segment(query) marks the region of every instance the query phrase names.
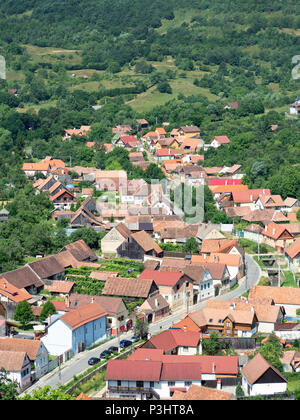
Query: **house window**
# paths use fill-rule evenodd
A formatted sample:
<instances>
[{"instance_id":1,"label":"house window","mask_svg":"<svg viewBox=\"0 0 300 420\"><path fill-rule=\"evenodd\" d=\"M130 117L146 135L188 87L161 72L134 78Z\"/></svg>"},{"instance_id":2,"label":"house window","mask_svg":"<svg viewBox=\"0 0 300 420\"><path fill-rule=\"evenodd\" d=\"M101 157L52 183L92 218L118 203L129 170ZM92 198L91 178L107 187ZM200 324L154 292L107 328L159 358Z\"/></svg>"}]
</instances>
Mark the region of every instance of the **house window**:
<instances>
[{"instance_id":1,"label":"house window","mask_svg":"<svg viewBox=\"0 0 300 420\"><path fill-rule=\"evenodd\" d=\"M171 387L175 386L175 382L173 381L168 381L168 386Z\"/></svg>"},{"instance_id":2,"label":"house window","mask_svg":"<svg viewBox=\"0 0 300 420\"><path fill-rule=\"evenodd\" d=\"M121 380L118 380L117 382L117 386L121 386Z\"/></svg>"},{"instance_id":3,"label":"house window","mask_svg":"<svg viewBox=\"0 0 300 420\"><path fill-rule=\"evenodd\" d=\"M190 381L185 381L184 384L186 386L191 386L192 384L192 382Z\"/></svg>"},{"instance_id":4,"label":"house window","mask_svg":"<svg viewBox=\"0 0 300 420\"><path fill-rule=\"evenodd\" d=\"M184 352L188 352L189 351L189 347L187 346L183 346L183 350Z\"/></svg>"},{"instance_id":5,"label":"house window","mask_svg":"<svg viewBox=\"0 0 300 420\"><path fill-rule=\"evenodd\" d=\"M230 322L226 322L226 327L229 328L230 326Z\"/></svg>"},{"instance_id":6,"label":"house window","mask_svg":"<svg viewBox=\"0 0 300 420\"><path fill-rule=\"evenodd\" d=\"M112 318L107 318L107 322L108 324L112 324Z\"/></svg>"},{"instance_id":7,"label":"house window","mask_svg":"<svg viewBox=\"0 0 300 420\"><path fill-rule=\"evenodd\" d=\"M143 388L144 386L144 382L142 381L136 381L136 387L139 388Z\"/></svg>"},{"instance_id":8,"label":"house window","mask_svg":"<svg viewBox=\"0 0 300 420\"><path fill-rule=\"evenodd\" d=\"M154 382L150 381L150 388L154 388Z\"/></svg>"}]
</instances>

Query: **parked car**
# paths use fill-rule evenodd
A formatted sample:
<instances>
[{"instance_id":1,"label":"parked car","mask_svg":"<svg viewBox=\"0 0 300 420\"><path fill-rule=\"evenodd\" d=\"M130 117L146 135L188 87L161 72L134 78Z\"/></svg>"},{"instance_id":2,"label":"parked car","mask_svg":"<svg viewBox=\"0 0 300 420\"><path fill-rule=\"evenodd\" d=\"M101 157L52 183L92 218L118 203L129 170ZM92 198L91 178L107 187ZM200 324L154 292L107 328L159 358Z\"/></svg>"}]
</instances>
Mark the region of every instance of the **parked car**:
<instances>
[{"instance_id":1,"label":"parked car","mask_svg":"<svg viewBox=\"0 0 300 420\"><path fill-rule=\"evenodd\" d=\"M116 351L118 352L119 348L118 350L118 347L112 346L108 348L108 351L112 352L111 353L111 354Z\"/></svg>"},{"instance_id":2,"label":"parked car","mask_svg":"<svg viewBox=\"0 0 300 420\"><path fill-rule=\"evenodd\" d=\"M138 335L134 335L129 339L134 343L140 340L140 337Z\"/></svg>"},{"instance_id":3,"label":"parked car","mask_svg":"<svg viewBox=\"0 0 300 420\"><path fill-rule=\"evenodd\" d=\"M132 341L128 340L121 340L120 343L120 347L123 348L128 347L132 345Z\"/></svg>"},{"instance_id":4,"label":"parked car","mask_svg":"<svg viewBox=\"0 0 300 420\"><path fill-rule=\"evenodd\" d=\"M94 365L100 362L100 359L95 357L93 357L89 359L88 362L89 365Z\"/></svg>"},{"instance_id":5,"label":"parked car","mask_svg":"<svg viewBox=\"0 0 300 420\"><path fill-rule=\"evenodd\" d=\"M112 353L108 350L104 350L100 355L100 359L104 359L107 357L105 356L110 356L111 354Z\"/></svg>"}]
</instances>

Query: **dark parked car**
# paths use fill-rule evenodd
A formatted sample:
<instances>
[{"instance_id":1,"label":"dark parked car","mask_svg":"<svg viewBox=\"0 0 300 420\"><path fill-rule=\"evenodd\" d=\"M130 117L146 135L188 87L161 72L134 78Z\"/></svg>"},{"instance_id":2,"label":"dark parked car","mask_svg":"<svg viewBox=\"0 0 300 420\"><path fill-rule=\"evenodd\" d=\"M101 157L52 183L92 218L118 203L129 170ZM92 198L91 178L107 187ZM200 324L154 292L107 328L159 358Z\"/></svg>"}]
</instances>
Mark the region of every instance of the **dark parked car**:
<instances>
[{"instance_id":1,"label":"dark parked car","mask_svg":"<svg viewBox=\"0 0 300 420\"><path fill-rule=\"evenodd\" d=\"M118 352L119 348L118 350L118 347L112 346L108 348L108 351L112 353L111 354L116 351Z\"/></svg>"},{"instance_id":2,"label":"dark parked car","mask_svg":"<svg viewBox=\"0 0 300 420\"><path fill-rule=\"evenodd\" d=\"M120 343L120 347L124 348L127 347L131 346L132 345L132 341L128 340L121 340Z\"/></svg>"},{"instance_id":3,"label":"dark parked car","mask_svg":"<svg viewBox=\"0 0 300 420\"><path fill-rule=\"evenodd\" d=\"M100 362L100 359L95 357L93 357L89 359L88 362L89 365L94 365Z\"/></svg>"},{"instance_id":4,"label":"dark parked car","mask_svg":"<svg viewBox=\"0 0 300 420\"><path fill-rule=\"evenodd\" d=\"M140 340L140 337L138 335L134 335L129 339L134 343Z\"/></svg>"},{"instance_id":5,"label":"dark parked car","mask_svg":"<svg viewBox=\"0 0 300 420\"><path fill-rule=\"evenodd\" d=\"M108 350L104 350L100 355L100 359L104 359L107 357L105 356L110 356L111 354L112 353Z\"/></svg>"}]
</instances>

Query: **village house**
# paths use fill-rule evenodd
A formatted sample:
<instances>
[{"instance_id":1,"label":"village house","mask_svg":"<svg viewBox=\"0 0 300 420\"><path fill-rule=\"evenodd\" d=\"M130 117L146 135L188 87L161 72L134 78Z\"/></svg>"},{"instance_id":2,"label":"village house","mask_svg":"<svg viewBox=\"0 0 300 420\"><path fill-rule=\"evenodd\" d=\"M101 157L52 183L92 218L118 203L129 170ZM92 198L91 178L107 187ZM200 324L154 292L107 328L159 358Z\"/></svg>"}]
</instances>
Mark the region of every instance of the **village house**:
<instances>
[{"instance_id":1,"label":"village house","mask_svg":"<svg viewBox=\"0 0 300 420\"><path fill-rule=\"evenodd\" d=\"M77 198L69 191L65 188L64 188L60 190L55 194L56 195L50 196L50 200L53 204L55 209L66 210L70 210L72 204L75 205L77 201Z\"/></svg>"},{"instance_id":2,"label":"village house","mask_svg":"<svg viewBox=\"0 0 300 420\"><path fill-rule=\"evenodd\" d=\"M64 130L63 139L63 140L67 140L71 139L72 136L87 136L91 128L90 126L86 126L82 125L79 129L74 128L72 129L68 129Z\"/></svg>"},{"instance_id":3,"label":"village house","mask_svg":"<svg viewBox=\"0 0 300 420\"><path fill-rule=\"evenodd\" d=\"M200 136L200 128L196 126L183 126L178 129L178 134L181 136L189 137L193 137Z\"/></svg>"},{"instance_id":4,"label":"village house","mask_svg":"<svg viewBox=\"0 0 300 420\"><path fill-rule=\"evenodd\" d=\"M262 238L262 243L263 243L274 248L282 253L284 252L285 248L292 244L294 240L294 235L289 232L286 228L285 225L279 224L273 222L269 222L261 232Z\"/></svg>"},{"instance_id":5,"label":"village house","mask_svg":"<svg viewBox=\"0 0 300 420\"><path fill-rule=\"evenodd\" d=\"M120 170L97 170L95 174L95 184L97 189L100 190L115 191L115 192L120 190L120 188L128 186L127 185L127 175L126 171Z\"/></svg>"},{"instance_id":6,"label":"village house","mask_svg":"<svg viewBox=\"0 0 300 420\"><path fill-rule=\"evenodd\" d=\"M104 288L102 292L103 295L119 297L132 298L135 300L148 299L152 294L158 290L158 287L152 279L147 279L145 280L133 278L111 277L106 280Z\"/></svg>"},{"instance_id":7,"label":"village house","mask_svg":"<svg viewBox=\"0 0 300 420\"><path fill-rule=\"evenodd\" d=\"M177 158L178 158L179 154L175 149L159 149L155 151L154 158L158 163L163 162L166 160L171 160Z\"/></svg>"},{"instance_id":8,"label":"village house","mask_svg":"<svg viewBox=\"0 0 300 420\"><path fill-rule=\"evenodd\" d=\"M65 251L68 251L72 256L74 258L79 262L93 262L97 261L98 257L97 256L87 244L82 240L78 240L78 241L73 242L64 246L60 252L61 253Z\"/></svg>"},{"instance_id":9,"label":"village house","mask_svg":"<svg viewBox=\"0 0 300 420\"><path fill-rule=\"evenodd\" d=\"M145 315L146 322L150 323L155 322L165 317L170 315L170 305L162 295L157 291L152 294L149 298L145 300L143 304L139 308L139 312Z\"/></svg>"},{"instance_id":10,"label":"village house","mask_svg":"<svg viewBox=\"0 0 300 420\"><path fill-rule=\"evenodd\" d=\"M19 289L10 283L0 274L0 319L6 319L4 320L10 319L10 320L14 319L14 315L17 305L21 302L25 300L30 301L32 297L25 289Z\"/></svg>"},{"instance_id":11,"label":"village house","mask_svg":"<svg viewBox=\"0 0 300 420\"><path fill-rule=\"evenodd\" d=\"M172 309L180 307L184 307L184 305L193 305L193 283L191 279L187 274L180 272L173 272L152 270L146 269L141 274L138 279L140 280L149 279L153 280L157 286L160 293L170 306L171 310Z\"/></svg>"},{"instance_id":12,"label":"village house","mask_svg":"<svg viewBox=\"0 0 300 420\"><path fill-rule=\"evenodd\" d=\"M252 286L247 300L251 303L252 300L255 301L258 299L272 299L275 305L278 306L278 305L283 307L285 312L285 316L296 317L296 311L300 306L300 289L291 287L282 287L260 286Z\"/></svg>"},{"instance_id":13,"label":"village house","mask_svg":"<svg viewBox=\"0 0 300 420\"><path fill-rule=\"evenodd\" d=\"M227 337L251 337L257 334L258 322L254 309L248 308L238 309L233 302L229 307L215 304L214 301L208 300L204 308L200 310L194 311L185 316L181 321L173 325L173 328L179 328L184 331L195 331L206 334L216 333L219 335Z\"/></svg>"},{"instance_id":14,"label":"village house","mask_svg":"<svg viewBox=\"0 0 300 420\"><path fill-rule=\"evenodd\" d=\"M227 378L233 382L236 381L238 370L238 356L201 356L171 355L163 354L161 350L157 349L140 348L135 351L126 361L112 360L108 362L106 377L106 386L110 397L119 398L130 397L136 399L169 399L178 390L184 392L188 391L190 387L196 385L200 386L208 384L221 388L223 379ZM186 339L191 342L190 333L186 333Z\"/></svg>"},{"instance_id":15,"label":"village house","mask_svg":"<svg viewBox=\"0 0 300 420\"><path fill-rule=\"evenodd\" d=\"M300 114L300 101L297 97L295 101L295 102L290 105L290 114L292 115L296 115Z\"/></svg>"},{"instance_id":16,"label":"village house","mask_svg":"<svg viewBox=\"0 0 300 420\"><path fill-rule=\"evenodd\" d=\"M270 194L270 190L268 189L248 189L248 188L244 190L236 190L232 192L232 200L234 204L234 206L249 206L251 210L255 210L256 209L256 205L255 204L259 197L262 195Z\"/></svg>"},{"instance_id":17,"label":"village house","mask_svg":"<svg viewBox=\"0 0 300 420\"><path fill-rule=\"evenodd\" d=\"M106 330L107 336L116 335L124 332L128 330L132 327L132 319L129 319L129 312L127 307L122 298L117 297L101 296L96 296L84 295L76 293L72 293L66 297L66 306L67 310L70 310L78 308L94 302L100 305L105 311L107 313L106 318Z\"/></svg>"},{"instance_id":18,"label":"village house","mask_svg":"<svg viewBox=\"0 0 300 420\"><path fill-rule=\"evenodd\" d=\"M40 340L33 340L14 338L5 337L0 339L0 351L19 352L26 352L29 360L34 367L30 373L34 375L34 379L38 379L44 375L49 372L48 371L49 355L48 351L44 345Z\"/></svg>"},{"instance_id":19,"label":"village house","mask_svg":"<svg viewBox=\"0 0 300 420\"><path fill-rule=\"evenodd\" d=\"M155 257L159 258L163 256L163 251L160 247L154 240L151 236L144 231L140 231L131 234L127 241L122 242L117 249L117 256L122 258L126 258L138 260L143 260L147 257Z\"/></svg>"},{"instance_id":20,"label":"village house","mask_svg":"<svg viewBox=\"0 0 300 420\"><path fill-rule=\"evenodd\" d=\"M291 267L294 272L300 272L300 238L298 238L287 248L285 248L285 258L288 263L290 269Z\"/></svg>"},{"instance_id":21,"label":"village house","mask_svg":"<svg viewBox=\"0 0 300 420\"><path fill-rule=\"evenodd\" d=\"M271 222L278 223L282 223L284 222L289 223L289 220L281 211L269 209L259 210L260 209L255 210L251 210L251 208L247 206L243 207L234 207L234 209L243 209L241 208L247 209L243 215L241 212L241 218L249 223L257 223L259 222L265 225Z\"/></svg>"},{"instance_id":22,"label":"village house","mask_svg":"<svg viewBox=\"0 0 300 420\"><path fill-rule=\"evenodd\" d=\"M32 270L30 266L26 265L25 266L15 270L8 272L0 274L0 278L3 278L9 283L20 291L24 290L30 295L37 295L43 288L43 283L38 275Z\"/></svg>"},{"instance_id":23,"label":"village house","mask_svg":"<svg viewBox=\"0 0 300 420\"><path fill-rule=\"evenodd\" d=\"M214 148L218 148L223 145L225 145L230 143L230 139L228 137L224 135L225 136L214 136L210 141L209 145Z\"/></svg>"},{"instance_id":24,"label":"village house","mask_svg":"<svg viewBox=\"0 0 300 420\"><path fill-rule=\"evenodd\" d=\"M84 350L90 346L106 338L106 316L107 314L103 308L96 303L91 303L68 312L58 318L48 326L46 334L41 339L51 355L59 356L65 354L74 355Z\"/></svg>"},{"instance_id":25,"label":"village house","mask_svg":"<svg viewBox=\"0 0 300 420\"><path fill-rule=\"evenodd\" d=\"M72 291L74 287L75 283L70 281L53 281L50 285L46 285L44 286L44 290L48 290L51 296L58 297L64 297L69 296Z\"/></svg>"},{"instance_id":26,"label":"village house","mask_svg":"<svg viewBox=\"0 0 300 420\"><path fill-rule=\"evenodd\" d=\"M140 349L154 349L161 350L166 355L178 355L189 356L198 354L202 354L201 341L201 334L198 332L193 332L181 329L172 328L167 330L148 339L145 343L140 346Z\"/></svg>"},{"instance_id":27,"label":"village house","mask_svg":"<svg viewBox=\"0 0 300 420\"><path fill-rule=\"evenodd\" d=\"M197 266L192 264L188 264L181 270L193 281L193 305L210 298L214 296L215 294L214 282L211 274L208 268L204 266ZM163 269L163 267L160 268Z\"/></svg>"},{"instance_id":28,"label":"village house","mask_svg":"<svg viewBox=\"0 0 300 420\"><path fill-rule=\"evenodd\" d=\"M118 249L123 243L128 241L132 233L127 227L124 223L119 223L119 224L111 229L105 236L101 241L101 249L103 254L106 255L116 255Z\"/></svg>"},{"instance_id":29,"label":"village house","mask_svg":"<svg viewBox=\"0 0 300 420\"><path fill-rule=\"evenodd\" d=\"M36 163L24 163L22 167L22 171L23 170L26 177L35 177L37 173L41 173L42 174L46 177L49 175L50 171L50 163L48 162L38 162Z\"/></svg>"},{"instance_id":30,"label":"village house","mask_svg":"<svg viewBox=\"0 0 300 420\"><path fill-rule=\"evenodd\" d=\"M7 378L12 381L16 381L18 385L18 391L21 392L23 391L31 385L31 363L26 352L24 351L4 351L0 350L0 369L3 368L6 372Z\"/></svg>"},{"instance_id":31,"label":"village house","mask_svg":"<svg viewBox=\"0 0 300 420\"><path fill-rule=\"evenodd\" d=\"M38 179L33 185L33 186L36 190L36 194L38 194L43 191L48 191L56 182L55 177L54 179L53 175L49 175L46 179Z\"/></svg>"},{"instance_id":32,"label":"village house","mask_svg":"<svg viewBox=\"0 0 300 420\"><path fill-rule=\"evenodd\" d=\"M255 357L248 362L241 370L242 376L242 386L244 391L247 396L266 395L272 395L281 393L285 393L287 389L287 381L285 377L275 368L268 362L266 361L260 353L257 353Z\"/></svg>"},{"instance_id":33,"label":"village house","mask_svg":"<svg viewBox=\"0 0 300 420\"><path fill-rule=\"evenodd\" d=\"M9 220L9 212L6 208L2 208L0 211L0 222L5 222Z\"/></svg>"}]
</instances>

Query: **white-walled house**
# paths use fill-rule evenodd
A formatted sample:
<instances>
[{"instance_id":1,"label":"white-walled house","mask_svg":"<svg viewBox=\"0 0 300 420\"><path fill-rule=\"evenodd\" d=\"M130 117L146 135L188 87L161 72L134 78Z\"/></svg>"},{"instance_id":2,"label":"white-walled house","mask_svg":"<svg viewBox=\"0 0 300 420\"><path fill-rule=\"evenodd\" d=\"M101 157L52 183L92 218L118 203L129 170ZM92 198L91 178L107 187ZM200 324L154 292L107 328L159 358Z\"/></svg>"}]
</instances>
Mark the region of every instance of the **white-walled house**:
<instances>
[{"instance_id":1,"label":"white-walled house","mask_svg":"<svg viewBox=\"0 0 300 420\"><path fill-rule=\"evenodd\" d=\"M0 369L4 368L6 372L7 378L18 383L19 392L30 386L31 382L31 365L30 361L26 352L22 351L0 351Z\"/></svg>"},{"instance_id":2,"label":"white-walled house","mask_svg":"<svg viewBox=\"0 0 300 420\"><path fill-rule=\"evenodd\" d=\"M73 310L56 319L53 323L49 325L47 333L41 340L44 344L51 355L57 356L69 352L72 354L76 354L84 350L90 346L106 338L106 316L107 314L101 306L96 303L92 303Z\"/></svg>"},{"instance_id":3,"label":"white-walled house","mask_svg":"<svg viewBox=\"0 0 300 420\"><path fill-rule=\"evenodd\" d=\"M158 350L145 350L145 356L140 354L135 359L135 352L126 360L109 360L106 373L106 388L110 397L120 398L129 397L137 399L170 399L176 390L187 391L191 385L196 385L201 386L207 381L216 381L226 377L236 378L238 371L238 356L184 356L164 355Z\"/></svg>"},{"instance_id":4,"label":"white-walled house","mask_svg":"<svg viewBox=\"0 0 300 420\"><path fill-rule=\"evenodd\" d=\"M286 392L287 388L287 381L283 375L275 368L271 365L258 353L258 354L245 365L241 371L242 375L242 386L244 391L247 396L268 395L272 395Z\"/></svg>"},{"instance_id":5,"label":"white-walled house","mask_svg":"<svg viewBox=\"0 0 300 420\"><path fill-rule=\"evenodd\" d=\"M44 344L39 340L33 340L14 338L5 337L0 339L0 351L9 351L13 352L20 351L25 351L30 361L34 366L34 368L30 370L34 373L36 379L40 378L48 372L49 358L49 354Z\"/></svg>"}]
</instances>

